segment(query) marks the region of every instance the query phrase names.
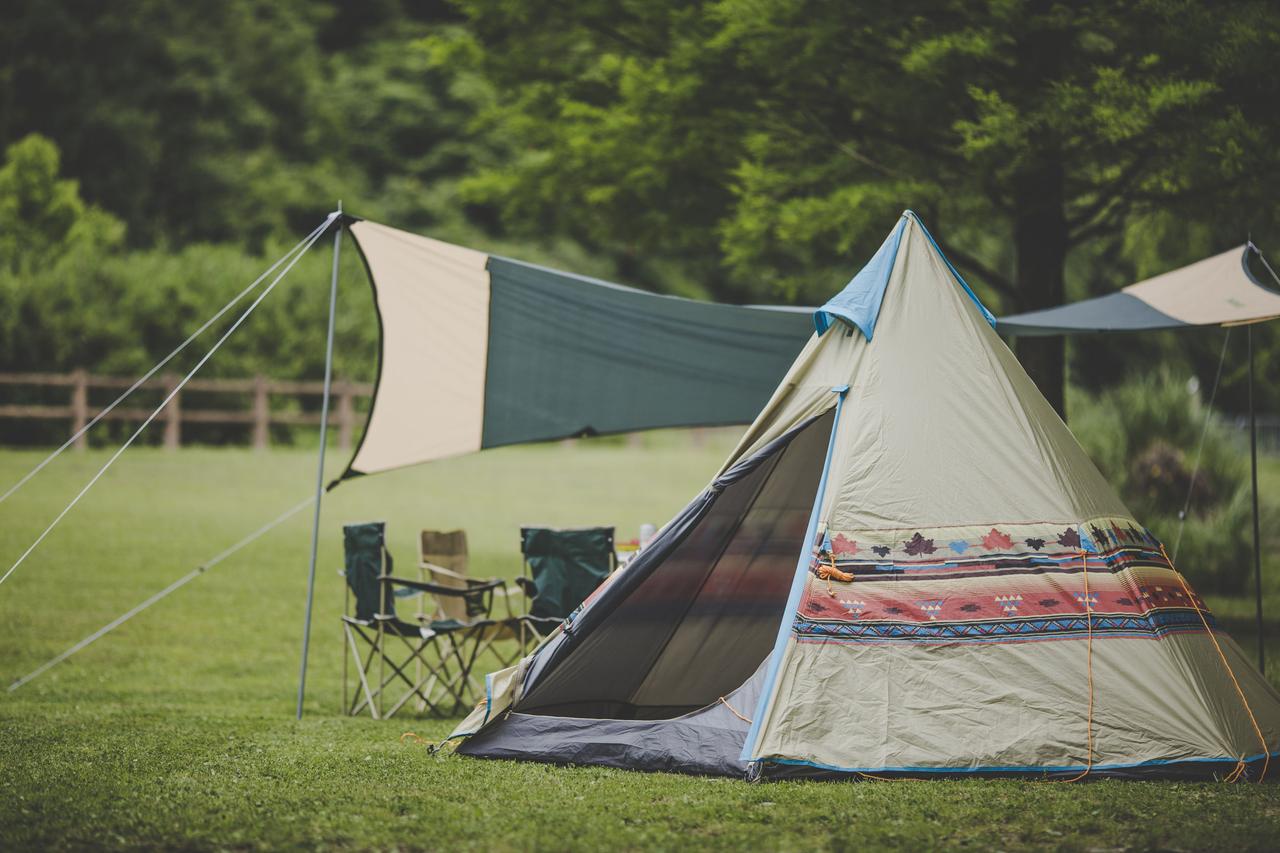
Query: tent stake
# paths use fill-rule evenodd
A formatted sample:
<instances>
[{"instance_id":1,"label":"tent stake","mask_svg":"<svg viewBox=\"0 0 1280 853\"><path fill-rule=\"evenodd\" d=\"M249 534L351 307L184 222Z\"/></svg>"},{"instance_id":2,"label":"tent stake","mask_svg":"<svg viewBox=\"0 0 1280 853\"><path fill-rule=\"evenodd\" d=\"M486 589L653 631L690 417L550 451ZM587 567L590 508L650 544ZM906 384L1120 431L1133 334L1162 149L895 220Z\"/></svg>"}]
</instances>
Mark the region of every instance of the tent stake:
<instances>
[{"instance_id":1,"label":"tent stake","mask_svg":"<svg viewBox=\"0 0 1280 853\"><path fill-rule=\"evenodd\" d=\"M331 388L337 291L340 249L344 226L341 217L341 204L339 202L334 244L327 335L317 473L306 604L296 711L296 719L302 719L314 595L321 510Z\"/></svg>"},{"instance_id":2,"label":"tent stake","mask_svg":"<svg viewBox=\"0 0 1280 853\"><path fill-rule=\"evenodd\" d=\"M1263 612L1263 598L1260 553L1260 535L1256 432L1256 415L1254 393L1255 362L1252 341L1252 324L1246 327L1248 347L1248 366L1249 370L1248 389L1251 465L1253 542L1258 660L1259 670L1265 675L1265 646Z\"/></svg>"}]
</instances>

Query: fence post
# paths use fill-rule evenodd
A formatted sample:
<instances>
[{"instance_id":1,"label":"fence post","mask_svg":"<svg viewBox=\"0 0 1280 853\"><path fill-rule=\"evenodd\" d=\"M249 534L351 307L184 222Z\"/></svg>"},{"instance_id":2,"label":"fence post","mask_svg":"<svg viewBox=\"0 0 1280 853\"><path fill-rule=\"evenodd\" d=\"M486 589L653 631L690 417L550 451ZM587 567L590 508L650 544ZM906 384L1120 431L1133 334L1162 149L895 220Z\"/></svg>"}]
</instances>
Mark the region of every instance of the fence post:
<instances>
[{"instance_id":1,"label":"fence post","mask_svg":"<svg viewBox=\"0 0 1280 853\"><path fill-rule=\"evenodd\" d=\"M337 405L337 414L339 431L338 438L339 448L343 451L349 451L352 443L355 416L354 405L354 387L352 383L344 380L336 384L334 391L338 394Z\"/></svg>"},{"instance_id":2,"label":"fence post","mask_svg":"<svg viewBox=\"0 0 1280 853\"><path fill-rule=\"evenodd\" d=\"M163 443L166 450L175 450L179 448L181 443L181 434L180 421L181 417L180 394L174 394L173 398L168 402L164 415L166 423L164 433ZM163 378L164 391L166 395L173 393L177 386L177 377L171 374L166 374Z\"/></svg>"},{"instance_id":3,"label":"fence post","mask_svg":"<svg viewBox=\"0 0 1280 853\"><path fill-rule=\"evenodd\" d=\"M84 427L88 419L88 375L86 369L78 368L71 373L73 382L71 398L72 419L71 426L72 435L79 433ZM87 446L87 435L81 435L74 441L74 446L77 451L84 451Z\"/></svg>"},{"instance_id":4,"label":"fence post","mask_svg":"<svg viewBox=\"0 0 1280 853\"><path fill-rule=\"evenodd\" d=\"M254 378L253 422L252 445L255 450L265 450L269 444L269 425L270 419L268 389L267 379L259 373Z\"/></svg>"}]
</instances>

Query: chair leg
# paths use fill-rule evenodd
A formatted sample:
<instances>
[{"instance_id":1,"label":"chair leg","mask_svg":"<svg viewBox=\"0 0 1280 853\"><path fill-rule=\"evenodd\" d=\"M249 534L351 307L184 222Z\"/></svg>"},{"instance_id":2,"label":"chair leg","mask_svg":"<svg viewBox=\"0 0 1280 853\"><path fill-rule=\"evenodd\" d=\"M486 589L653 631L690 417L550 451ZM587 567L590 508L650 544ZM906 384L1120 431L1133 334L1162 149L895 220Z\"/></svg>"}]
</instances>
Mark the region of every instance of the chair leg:
<instances>
[{"instance_id":1,"label":"chair leg","mask_svg":"<svg viewBox=\"0 0 1280 853\"><path fill-rule=\"evenodd\" d=\"M394 702L387 713L388 717L394 716L406 702L415 697L421 703L434 709L434 705L422 690L423 682L427 679L411 680L405 672L410 663L415 663L419 669L423 663L419 655L424 646L417 649L411 648L411 656L401 667L393 663L391 665L393 672L392 680L398 678L406 683L410 687L399 699Z\"/></svg>"},{"instance_id":2,"label":"chair leg","mask_svg":"<svg viewBox=\"0 0 1280 853\"><path fill-rule=\"evenodd\" d=\"M409 690L397 700L386 715L392 716L412 697L417 696L419 701L434 714L442 713L441 702L449 698L458 699L453 685L458 676L450 674L447 654L437 653L438 664L433 665L424 659L423 654L438 644L441 635L437 635L428 640L415 645L408 638L402 637L410 656L401 664L389 661L392 671L384 687L398 679L408 685ZM410 679L406 672L411 663L425 668L426 674L418 680ZM437 687L444 689L439 702L434 697Z\"/></svg>"},{"instance_id":3,"label":"chair leg","mask_svg":"<svg viewBox=\"0 0 1280 853\"><path fill-rule=\"evenodd\" d=\"M466 662L463 657L462 649L456 636L457 631L453 631L442 638L448 645L448 654L441 653L442 668L448 677L440 683L447 696L453 699L453 708L454 714L466 707L467 701L466 696L468 671ZM454 661L457 665L456 673L449 674L449 659Z\"/></svg>"},{"instance_id":4,"label":"chair leg","mask_svg":"<svg viewBox=\"0 0 1280 853\"><path fill-rule=\"evenodd\" d=\"M365 699L360 699L358 694L353 697L351 709L348 713L353 716L357 714L367 706L370 710L371 715L376 719L377 706L374 701L374 695L381 690L383 685L379 685L378 690L374 691L368 687L367 677L371 674L373 658L381 652L376 641L376 632L371 636L353 625L348 627L368 645L369 651L363 662L356 658L358 669L369 693ZM353 657L355 657L355 651L353 647Z\"/></svg>"},{"instance_id":5,"label":"chair leg","mask_svg":"<svg viewBox=\"0 0 1280 853\"><path fill-rule=\"evenodd\" d=\"M378 630L377 630L379 654L379 679L380 687L377 696L379 716L381 716L382 706L382 699L383 689L386 683L383 676L385 671L386 653L384 644L385 632L385 628L382 622L378 622Z\"/></svg>"},{"instance_id":6,"label":"chair leg","mask_svg":"<svg viewBox=\"0 0 1280 853\"><path fill-rule=\"evenodd\" d=\"M501 669L510 666L523 656L518 645L509 652L504 652L500 646L510 640L518 641L518 637L504 636L510 632L509 626L499 624L481 627L474 641L474 648L469 671L472 675L469 680L476 694L472 697L477 703L483 693L483 680L479 680L474 677L475 669L485 653L491 654L498 666L488 669Z\"/></svg>"},{"instance_id":7,"label":"chair leg","mask_svg":"<svg viewBox=\"0 0 1280 853\"><path fill-rule=\"evenodd\" d=\"M421 710L437 715L467 710L484 687L473 675L483 656L490 651L501 664L509 665L506 655L495 645L502 627L487 624L436 634L422 640L387 631L385 625L364 627L343 622L344 635L359 681L359 688L346 703L346 683L351 664L344 654L344 704L347 715L357 716L367 708L371 718L380 720L392 717L413 700ZM395 643L391 636L399 637L408 654L399 662L386 645ZM395 684L404 684L405 692L388 694L388 690ZM368 656L362 656L359 640L368 644ZM517 660L523 651L518 644L515 653ZM378 673L372 672L376 656Z\"/></svg>"},{"instance_id":8,"label":"chair leg","mask_svg":"<svg viewBox=\"0 0 1280 853\"><path fill-rule=\"evenodd\" d=\"M358 648L350 625L344 625L349 646L356 664L356 670L362 686L366 702L357 705L353 703L350 715L355 716L367 704L373 719L380 719L378 711L374 703L374 697L366 677L365 666L362 666ZM368 661L371 662L373 650Z\"/></svg>"},{"instance_id":9,"label":"chair leg","mask_svg":"<svg viewBox=\"0 0 1280 853\"><path fill-rule=\"evenodd\" d=\"M476 631L483 631L483 627L475 626L450 633L453 656L458 665L458 689L454 692L455 712L465 709L469 702L473 704L475 693L475 682L472 672L475 662L478 643ZM453 635L462 632L461 642ZM466 654L469 648L470 654Z\"/></svg>"}]
</instances>

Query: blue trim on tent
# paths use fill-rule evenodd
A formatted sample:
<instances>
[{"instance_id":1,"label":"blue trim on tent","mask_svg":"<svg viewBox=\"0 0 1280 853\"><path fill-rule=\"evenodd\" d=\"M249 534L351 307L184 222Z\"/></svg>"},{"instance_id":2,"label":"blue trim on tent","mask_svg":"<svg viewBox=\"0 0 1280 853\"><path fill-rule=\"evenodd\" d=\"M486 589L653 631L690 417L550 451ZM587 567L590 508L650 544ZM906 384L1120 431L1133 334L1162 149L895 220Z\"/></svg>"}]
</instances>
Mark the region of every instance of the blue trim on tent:
<instances>
[{"instance_id":1,"label":"blue trim on tent","mask_svg":"<svg viewBox=\"0 0 1280 853\"><path fill-rule=\"evenodd\" d=\"M893 766L857 768L849 768L797 759L768 758L763 760L771 764L811 767L834 772L853 773L879 773L892 772L917 773L962 774L989 772L1029 772L1033 773L1076 772L1087 770L1086 765L1049 766L1025 765L989 766L956 768L921 766ZM1242 760L1232 757L1216 758L1156 759L1141 762L1092 765L1092 771L1120 770L1152 766L1164 766L1197 763L1212 763L1235 764ZM1280 758L1280 752L1260 753L1243 758L1246 764L1266 758Z\"/></svg>"},{"instance_id":2,"label":"blue trim on tent","mask_svg":"<svg viewBox=\"0 0 1280 853\"><path fill-rule=\"evenodd\" d=\"M739 760L752 761L750 754L756 741L764 714L775 685L782 655L793 624L803 590L826 489L835 447L843 404L849 388L848 384L834 387L830 390L837 395L834 417L826 455L804 541L773 650L770 656L764 683Z\"/></svg>"},{"instance_id":3,"label":"blue trim on tent","mask_svg":"<svg viewBox=\"0 0 1280 853\"><path fill-rule=\"evenodd\" d=\"M908 209L903 215L912 217L919 226L935 250L947 266L956 280L962 287L992 328L996 328L996 318L982 303L940 248L918 215Z\"/></svg>"},{"instance_id":4,"label":"blue trim on tent","mask_svg":"<svg viewBox=\"0 0 1280 853\"><path fill-rule=\"evenodd\" d=\"M906 221L905 214L870 260L839 293L815 312L813 317L816 330L819 335L825 334L838 316L862 331L867 341L871 340L890 275L893 269Z\"/></svg>"}]
</instances>

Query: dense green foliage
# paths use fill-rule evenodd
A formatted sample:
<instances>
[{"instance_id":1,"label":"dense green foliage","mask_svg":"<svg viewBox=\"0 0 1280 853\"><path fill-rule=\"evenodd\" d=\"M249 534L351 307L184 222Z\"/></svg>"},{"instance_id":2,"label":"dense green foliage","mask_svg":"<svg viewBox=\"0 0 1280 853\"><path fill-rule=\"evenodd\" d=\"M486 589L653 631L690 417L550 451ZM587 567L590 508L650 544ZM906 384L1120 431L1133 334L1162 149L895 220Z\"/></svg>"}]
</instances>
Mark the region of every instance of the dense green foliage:
<instances>
[{"instance_id":1,"label":"dense green foliage","mask_svg":"<svg viewBox=\"0 0 1280 853\"><path fill-rule=\"evenodd\" d=\"M395 3L347 4L248 0L180 2L144 0L122 4L87 4L57 0L20 0L4 8L0 141L8 143L33 130L53 138L65 153L68 171L82 181L87 195L127 221L132 244L224 240L252 245L290 228L308 227L340 197L383 195L380 181L401 176L410 181L430 175L432 163L423 161L420 149L442 134L431 129L459 119L440 107L447 94L410 47L422 28ZM396 161L395 175L387 175L387 160Z\"/></svg>"},{"instance_id":2,"label":"dense green foliage","mask_svg":"<svg viewBox=\"0 0 1280 853\"><path fill-rule=\"evenodd\" d=\"M507 448L346 483L325 500L306 719L292 720L304 599L309 519L305 513L0 702L0 846L7 850L144 847L159 849L296 848L534 850L745 848L798 850L899 849L1271 849L1280 826L1280 785L1103 783L1075 785L978 780L850 784L766 784L432 756L403 732L439 739L451 722L399 717L384 723L338 717L342 655L336 618L342 602L340 523L385 518L397 565L412 565L417 528L463 526L470 532L476 575L519 573L517 525L534 517L552 524L614 523L628 539L641 522L669 518L712 474L734 439L728 432L695 449L681 436L650 436L640 449L594 439L567 446ZM315 457L302 451L188 450L176 455L144 448L129 455L3 587L0 596L0 673L8 683L132 606L307 494ZM6 504L0 552L13 554L106 457L102 451L66 457ZM1250 603L1213 601L1216 615L1240 611L1224 624L1249 652ZM36 451L0 454L0 482L9 483L38 460ZM1280 682L1280 642L1268 654L1273 683ZM1280 471L1268 468L1268 488L1280 487Z\"/></svg>"},{"instance_id":3,"label":"dense green foliage","mask_svg":"<svg viewBox=\"0 0 1280 853\"><path fill-rule=\"evenodd\" d=\"M342 200L350 211L454 241L652 288L728 300L816 302L839 287L870 253L903 207L916 208L980 294L996 311L1010 311L1103 292L1252 238L1264 247L1280 244L1278 77L1268 67L1280 42L1280 6L1255 0L1208 5L1170 0L1070 4L1042 0L827 4L791 0L547 3L540 0L376 0L77 3L72 0L19 0L0 9L0 211L0 364L3 368L137 373L157 359ZM305 259L210 369L231 375L259 370L283 377L317 377L323 332L323 251ZM1220 331L1072 341L1069 348L1072 384L1097 392L1161 364L1171 375L1213 381ZM375 332L361 270L347 253L338 372L368 378ZM1280 409L1280 343L1273 328L1258 329L1261 410ZM1236 334L1217 402L1227 412L1245 408L1243 334ZM1058 394L1055 347L1021 341L1019 352L1051 400ZM50 426L5 429L10 440L50 440Z\"/></svg>"}]
</instances>

